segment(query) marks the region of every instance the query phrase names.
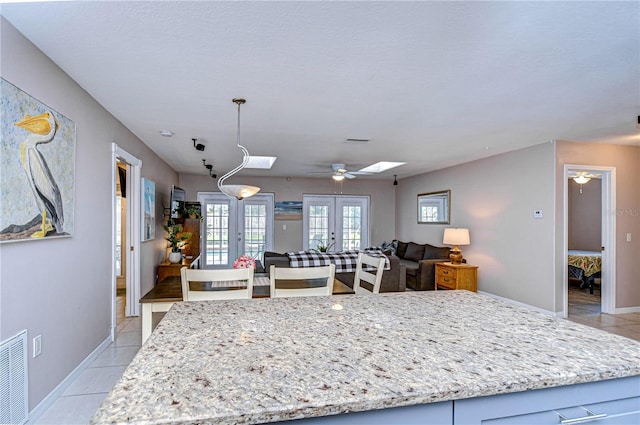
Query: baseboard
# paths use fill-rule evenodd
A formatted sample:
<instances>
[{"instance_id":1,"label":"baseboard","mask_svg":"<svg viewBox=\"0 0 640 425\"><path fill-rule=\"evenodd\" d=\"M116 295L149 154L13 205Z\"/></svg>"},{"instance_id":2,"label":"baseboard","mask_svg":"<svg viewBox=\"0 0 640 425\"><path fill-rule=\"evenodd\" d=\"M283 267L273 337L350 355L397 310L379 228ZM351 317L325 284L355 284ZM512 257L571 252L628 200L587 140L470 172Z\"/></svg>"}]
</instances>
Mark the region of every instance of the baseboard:
<instances>
[{"instance_id":1,"label":"baseboard","mask_svg":"<svg viewBox=\"0 0 640 425\"><path fill-rule=\"evenodd\" d=\"M561 318L563 316L562 312L554 312L546 310L527 304L493 294L482 291L478 291L478 295L479 294L503 301L511 304L526 308L532 310L537 311L550 316L557 317Z\"/></svg>"},{"instance_id":2,"label":"baseboard","mask_svg":"<svg viewBox=\"0 0 640 425\"><path fill-rule=\"evenodd\" d=\"M616 308L614 314L621 314L636 313L640 313L640 306L635 306L637 307L630 307L620 308Z\"/></svg>"},{"instance_id":3,"label":"baseboard","mask_svg":"<svg viewBox=\"0 0 640 425\"><path fill-rule=\"evenodd\" d=\"M27 424L33 424L64 392L87 367L92 364L95 359L112 343L112 338L109 336L91 353L66 377L32 410L29 413L29 419Z\"/></svg>"}]
</instances>

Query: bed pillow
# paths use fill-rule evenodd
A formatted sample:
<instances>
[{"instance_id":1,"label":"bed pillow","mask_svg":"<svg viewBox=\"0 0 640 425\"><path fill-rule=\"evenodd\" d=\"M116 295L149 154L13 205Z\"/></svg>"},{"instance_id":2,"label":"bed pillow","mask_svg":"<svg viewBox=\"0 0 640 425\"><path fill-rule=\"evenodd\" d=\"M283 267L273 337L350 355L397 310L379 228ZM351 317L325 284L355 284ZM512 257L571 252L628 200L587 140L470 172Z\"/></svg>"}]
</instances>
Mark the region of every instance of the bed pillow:
<instances>
[{"instance_id":1,"label":"bed pillow","mask_svg":"<svg viewBox=\"0 0 640 425\"><path fill-rule=\"evenodd\" d=\"M410 242L407 247L404 257L404 259L413 261L417 262L423 259L424 251L426 246Z\"/></svg>"}]
</instances>

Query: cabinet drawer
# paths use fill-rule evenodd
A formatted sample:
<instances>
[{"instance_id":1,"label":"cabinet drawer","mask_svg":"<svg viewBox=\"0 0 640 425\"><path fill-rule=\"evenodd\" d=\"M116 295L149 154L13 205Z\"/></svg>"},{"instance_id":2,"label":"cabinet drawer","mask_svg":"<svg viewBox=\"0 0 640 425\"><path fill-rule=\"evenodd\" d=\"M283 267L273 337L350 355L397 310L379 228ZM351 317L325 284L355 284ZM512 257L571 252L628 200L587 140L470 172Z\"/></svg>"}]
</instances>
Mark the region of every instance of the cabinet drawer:
<instances>
[{"instance_id":1,"label":"cabinet drawer","mask_svg":"<svg viewBox=\"0 0 640 425\"><path fill-rule=\"evenodd\" d=\"M456 275L456 270L442 266L438 265L436 265L436 274L439 276L449 277L455 279Z\"/></svg>"},{"instance_id":2,"label":"cabinet drawer","mask_svg":"<svg viewBox=\"0 0 640 425\"><path fill-rule=\"evenodd\" d=\"M438 275L436 278L436 283L438 286L447 288L451 289L455 289L456 287L456 280L455 275L453 276L446 276Z\"/></svg>"}]
</instances>

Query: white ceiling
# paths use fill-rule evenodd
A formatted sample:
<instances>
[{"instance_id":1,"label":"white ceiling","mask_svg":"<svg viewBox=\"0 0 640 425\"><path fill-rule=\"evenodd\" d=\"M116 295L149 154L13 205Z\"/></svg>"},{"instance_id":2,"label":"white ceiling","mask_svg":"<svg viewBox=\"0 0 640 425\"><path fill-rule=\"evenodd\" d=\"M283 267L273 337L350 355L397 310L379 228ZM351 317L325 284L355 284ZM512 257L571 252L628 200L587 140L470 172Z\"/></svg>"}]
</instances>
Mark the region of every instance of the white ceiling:
<instances>
[{"instance_id":1,"label":"white ceiling","mask_svg":"<svg viewBox=\"0 0 640 425\"><path fill-rule=\"evenodd\" d=\"M401 178L553 140L568 140L640 145L640 135L634 123L640 112L640 2L173 2L94 2L82 2L2 4L0 13L56 63L100 103L178 172L207 174L201 159L213 164L218 176L240 163L240 151L235 147L237 110L231 99L240 96L248 100L242 108L242 143L254 155L271 155L279 157L271 171L242 171L246 175L309 176L308 171L330 171L330 163L346 163L350 171L381 160L408 162L376 177ZM346 138L372 138L367 145L344 143ZM204 152L195 151L191 138L207 145ZM159 136L162 128L176 132L172 139Z\"/></svg>"}]
</instances>

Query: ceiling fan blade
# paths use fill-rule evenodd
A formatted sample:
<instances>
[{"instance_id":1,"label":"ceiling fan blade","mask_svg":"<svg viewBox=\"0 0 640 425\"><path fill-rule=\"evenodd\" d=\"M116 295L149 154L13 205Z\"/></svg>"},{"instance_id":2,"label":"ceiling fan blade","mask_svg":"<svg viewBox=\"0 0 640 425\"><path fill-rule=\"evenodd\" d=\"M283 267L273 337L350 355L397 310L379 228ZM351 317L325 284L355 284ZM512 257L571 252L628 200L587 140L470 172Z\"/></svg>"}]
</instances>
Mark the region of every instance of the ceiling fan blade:
<instances>
[{"instance_id":1,"label":"ceiling fan blade","mask_svg":"<svg viewBox=\"0 0 640 425\"><path fill-rule=\"evenodd\" d=\"M341 174L343 175L343 176L349 179L357 178L356 177L356 176L348 172L345 172Z\"/></svg>"}]
</instances>

